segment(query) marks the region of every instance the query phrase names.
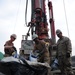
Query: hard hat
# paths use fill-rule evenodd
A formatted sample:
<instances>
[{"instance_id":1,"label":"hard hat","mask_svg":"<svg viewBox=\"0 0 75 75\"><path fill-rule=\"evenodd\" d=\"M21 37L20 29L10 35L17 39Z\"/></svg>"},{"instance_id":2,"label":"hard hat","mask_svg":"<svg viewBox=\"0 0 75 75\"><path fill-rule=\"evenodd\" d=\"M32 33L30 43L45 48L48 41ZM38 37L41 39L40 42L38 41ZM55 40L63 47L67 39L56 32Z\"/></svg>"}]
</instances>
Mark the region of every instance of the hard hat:
<instances>
[{"instance_id":1,"label":"hard hat","mask_svg":"<svg viewBox=\"0 0 75 75\"><path fill-rule=\"evenodd\" d=\"M14 34L10 35L16 39L17 38L16 34Z\"/></svg>"},{"instance_id":2,"label":"hard hat","mask_svg":"<svg viewBox=\"0 0 75 75\"><path fill-rule=\"evenodd\" d=\"M60 34L61 32L61 30L57 29L56 32L56 34Z\"/></svg>"},{"instance_id":3,"label":"hard hat","mask_svg":"<svg viewBox=\"0 0 75 75\"><path fill-rule=\"evenodd\" d=\"M33 40L39 36L37 34L33 34L32 38Z\"/></svg>"}]
</instances>

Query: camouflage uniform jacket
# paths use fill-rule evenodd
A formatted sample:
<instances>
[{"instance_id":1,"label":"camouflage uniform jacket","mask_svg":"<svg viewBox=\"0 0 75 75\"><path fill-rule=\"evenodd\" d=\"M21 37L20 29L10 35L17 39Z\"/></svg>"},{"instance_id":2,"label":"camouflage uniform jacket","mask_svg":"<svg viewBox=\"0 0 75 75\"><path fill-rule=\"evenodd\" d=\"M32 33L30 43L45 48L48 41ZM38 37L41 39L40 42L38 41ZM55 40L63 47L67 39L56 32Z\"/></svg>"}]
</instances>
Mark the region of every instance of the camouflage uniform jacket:
<instances>
[{"instance_id":1,"label":"camouflage uniform jacket","mask_svg":"<svg viewBox=\"0 0 75 75\"><path fill-rule=\"evenodd\" d=\"M65 57L66 53L71 53L72 49L71 42L69 38L64 36L63 36L61 40L60 38L57 42L57 56L61 56L64 55Z\"/></svg>"},{"instance_id":2,"label":"camouflage uniform jacket","mask_svg":"<svg viewBox=\"0 0 75 75\"><path fill-rule=\"evenodd\" d=\"M50 50L46 49L45 42L39 41L39 43L37 44L35 44L33 52L34 51L39 50L39 55L40 55L38 59L38 61L44 63L45 62L50 63L49 51Z\"/></svg>"}]
</instances>

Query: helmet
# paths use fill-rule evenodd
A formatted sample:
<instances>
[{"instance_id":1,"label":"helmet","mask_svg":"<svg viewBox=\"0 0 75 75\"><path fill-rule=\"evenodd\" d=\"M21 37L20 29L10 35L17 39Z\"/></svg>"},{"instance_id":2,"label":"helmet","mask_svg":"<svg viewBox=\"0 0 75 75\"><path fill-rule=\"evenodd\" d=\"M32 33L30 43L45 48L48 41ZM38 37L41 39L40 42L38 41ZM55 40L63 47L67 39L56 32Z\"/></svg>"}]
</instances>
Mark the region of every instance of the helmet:
<instances>
[{"instance_id":1,"label":"helmet","mask_svg":"<svg viewBox=\"0 0 75 75\"><path fill-rule=\"evenodd\" d=\"M33 40L39 36L37 34L33 34L32 38Z\"/></svg>"},{"instance_id":2,"label":"helmet","mask_svg":"<svg viewBox=\"0 0 75 75\"><path fill-rule=\"evenodd\" d=\"M16 39L17 38L16 34L14 34L10 35Z\"/></svg>"},{"instance_id":3,"label":"helmet","mask_svg":"<svg viewBox=\"0 0 75 75\"><path fill-rule=\"evenodd\" d=\"M57 29L56 32L56 34L60 34L61 32L61 30Z\"/></svg>"}]
</instances>

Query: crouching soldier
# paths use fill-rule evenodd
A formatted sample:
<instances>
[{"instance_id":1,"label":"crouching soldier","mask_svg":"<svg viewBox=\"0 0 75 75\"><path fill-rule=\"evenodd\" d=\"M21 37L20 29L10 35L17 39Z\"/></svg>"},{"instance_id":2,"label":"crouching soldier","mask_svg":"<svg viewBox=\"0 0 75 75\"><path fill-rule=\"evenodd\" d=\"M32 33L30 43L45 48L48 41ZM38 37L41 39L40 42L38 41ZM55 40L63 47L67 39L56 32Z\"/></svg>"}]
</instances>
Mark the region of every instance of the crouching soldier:
<instances>
[{"instance_id":1,"label":"crouching soldier","mask_svg":"<svg viewBox=\"0 0 75 75\"><path fill-rule=\"evenodd\" d=\"M10 40L6 41L6 44L5 42L4 47L5 57L10 56L12 56L13 52L17 51L16 50L15 46L14 48L14 43L13 43L15 40L17 36L14 34L13 33L10 37Z\"/></svg>"},{"instance_id":2,"label":"crouching soldier","mask_svg":"<svg viewBox=\"0 0 75 75\"><path fill-rule=\"evenodd\" d=\"M37 51L39 53L38 58L38 62L45 63L46 63L50 64L50 60L49 51L50 50L46 49L45 42L42 41L38 39L38 35L34 34L33 34L32 38L35 43L33 52ZM48 71L48 75L50 75L50 68Z\"/></svg>"}]
</instances>

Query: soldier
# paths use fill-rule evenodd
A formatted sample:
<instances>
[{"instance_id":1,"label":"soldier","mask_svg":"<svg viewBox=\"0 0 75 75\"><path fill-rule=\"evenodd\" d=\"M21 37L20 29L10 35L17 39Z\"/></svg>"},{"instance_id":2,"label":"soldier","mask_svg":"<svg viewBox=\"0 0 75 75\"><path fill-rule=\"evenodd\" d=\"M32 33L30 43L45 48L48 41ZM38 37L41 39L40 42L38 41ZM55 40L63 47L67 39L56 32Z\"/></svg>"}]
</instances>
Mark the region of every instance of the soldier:
<instances>
[{"instance_id":1,"label":"soldier","mask_svg":"<svg viewBox=\"0 0 75 75\"><path fill-rule=\"evenodd\" d=\"M72 70L71 63L71 56L72 48L70 39L67 37L63 36L61 30L57 29L56 32L57 37L58 35L59 40L57 42L57 55L59 66L60 71L61 69L61 74L64 75L74 75Z\"/></svg>"},{"instance_id":2,"label":"soldier","mask_svg":"<svg viewBox=\"0 0 75 75\"><path fill-rule=\"evenodd\" d=\"M32 38L35 43L33 52L37 51L39 53L38 56L38 62L45 63L46 63L50 64L50 60L49 51L46 47L45 44L46 43L38 39L38 35L34 34L33 34ZM50 69L48 69L48 75L50 75Z\"/></svg>"},{"instance_id":3,"label":"soldier","mask_svg":"<svg viewBox=\"0 0 75 75\"><path fill-rule=\"evenodd\" d=\"M35 43L34 49L33 52L38 51L36 52L40 52L39 53L38 61L42 63L46 62L49 63L50 63L49 51L46 49L45 42L42 42L42 41L38 39L38 34L37 36L36 34L32 36L33 40Z\"/></svg>"},{"instance_id":4,"label":"soldier","mask_svg":"<svg viewBox=\"0 0 75 75\"><path fill-rule=\"evenodd\" d=\"M13 34L10 36L10 40L6 41L5 45L4 43L4 48L5 56L11 56L16 50L15 46L14 48L14 43L13 43L15 40L17 36L15 35L17 34Z\"/></svg>"}]
</instances>

